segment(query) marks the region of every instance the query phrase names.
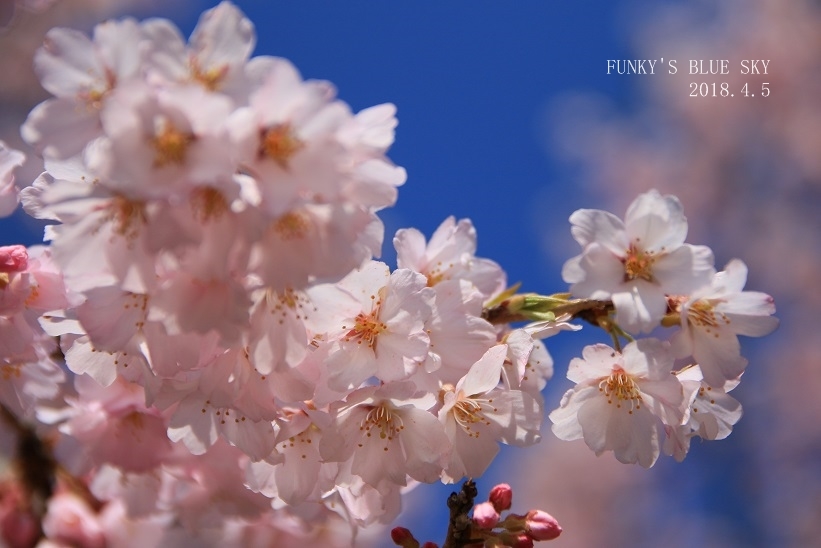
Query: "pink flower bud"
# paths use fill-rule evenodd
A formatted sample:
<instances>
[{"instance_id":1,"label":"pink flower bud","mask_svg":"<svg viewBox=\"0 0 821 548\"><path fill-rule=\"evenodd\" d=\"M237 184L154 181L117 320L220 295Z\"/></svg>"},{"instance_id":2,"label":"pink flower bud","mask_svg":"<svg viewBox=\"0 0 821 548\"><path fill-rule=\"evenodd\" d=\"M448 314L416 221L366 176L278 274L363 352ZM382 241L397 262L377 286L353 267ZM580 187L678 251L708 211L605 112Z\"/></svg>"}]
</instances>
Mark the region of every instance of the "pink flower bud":
<instances>
[{"instance_id":1,"label":"pink flower bud","mask_svg":"<svg viewBox=\"0 0 821 548\"><path fill-rule=\"evenodd\" d=\"M533 548L534 545L533 540L529 535L523 532L514 533L508 532L503 534L499 537L504 544L502 545L512 548Z\"/></svg>"},{"instance_id":2,"label":"pink flower bud","mask_svg":"<svg viewBox=\"0 0 821 548\"><path fill-rule=\"evenodd\" d=\"M26 248L21 245L12 245L10 246L4 246L0 247L0 272L19 272L26 269L28 256Z\"/></svg>"},{"instance_id":3,"label":"pink flower bud","mask_svg":"<svg viewBox=\"0 0 821 548\"><path fill-rule=\"evenodd\" d=\"M512 502L512 488L507 484L502 483L497 485L492 488L489 494L489 502L492 503L497 512L502 512L511 508Z\"/></svg>"},{"instance_id":4,"label":"pink flower bud","mask_svg":"<svg viewBox=\"0 0 821 548\"><path fill-rule=\"evenodd\" d=\"M433 542L429 541L426 541L422 546L422 548L439 548L437 544Z\"/></svg>"},{"instance_id":5,"label":"pink flower bud","mask_svg":"<svg viewBox=\"0 0 821 548\"><path fill-rule=\"evenodd\" d=\"M489 530L494 528L499 523L500 516L492 503L488 502L483 502L475 506L473 510L473 516L472 518L477 527Z\"/></svg>"},{"instance_id":6,"label":"pink flower bud","mask_svg":"<svg viewBox=\"0 0 821 548\"><path fill-rule=\"evenodd\" d=\"M403 527L396 527L391 530L391 538L395 544L404 548L419 548L419 543L408 529Z\"/></svg>"},{"instance_id":7,"label":"pink flower bud","mask_svg":"<svg viewBox=\"0 0 821 548\"><path fill-rule=\"evenodd\" d=\"M557 520L549 514L540 510L531 510L526 517L525 532L536 541L547 540L551 540L556 538L561 534L562 529Z\"/></svg>"}]
</instances>

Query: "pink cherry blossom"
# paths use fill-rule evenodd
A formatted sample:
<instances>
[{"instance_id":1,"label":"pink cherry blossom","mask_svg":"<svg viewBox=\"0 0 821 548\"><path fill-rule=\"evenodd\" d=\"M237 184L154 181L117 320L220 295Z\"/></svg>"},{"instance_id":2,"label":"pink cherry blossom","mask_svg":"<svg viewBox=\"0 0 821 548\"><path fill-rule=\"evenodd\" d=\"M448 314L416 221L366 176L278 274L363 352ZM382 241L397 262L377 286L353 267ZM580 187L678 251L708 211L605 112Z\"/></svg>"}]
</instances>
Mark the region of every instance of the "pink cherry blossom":
<instances>
[{"instance_id":1,"label":"pink cherry blossom","mask_svg":"<svg viewBox=\"0 0 821 548\"><path fill-rule=\"evenodd\" d=\"M466 279L476 286L486 300L506 287L506 276L500 266L491 260L475 257L477 242L476 231L469 219L463 219L457 222L454 217L448 217L436 230L427 244L424 237L417 229L400 229L394 238L394 246L397 251L397 265L401 268L409 268L425 275L428 279L428 285L433 287L441 281L453 279Z\"/></svg>"},{"instance_id":2,"label":"pink cherry blossom","mask_svg":"<svg viewBox=\"0 0 821 548\"><path fill-rule=\"evenodd\" d=\"M673 359L668 345L656 339L643 339L627 345L621 353L601 343L585 347L582 358L573 358L568 370L567 378L577 383L576 387L566 392L559 408L550 413L554 434L561 439L568 440L582 439L598 455L611 449L619 461L626 463L638 463L647 468L655 463L660 449L659 432L661 425L679 426L685 418L686 401L681 383L671 374Z\"/></svg>"},{"instance_id":3,"label":"pink cherry blossom","mask_svg":"<svg viewBox=\"0 0 821 548\"><path fill-rule=\"evenodd\" d=\"M443 480L453 482L464 476L473 477L481 476L498 451L498 442L517 445L530 445L540 440L539 430L541 425L541 401L524 392L508 389L500 384L502 367L508 351L507 345L496 345L490 349L471 368L455 387L446 384L442 391L443 405L438 414L453 447L449 463L443 474Z\"/></svg>"},{"instance_id":4,"label":"pink cherry blossom","mask_svg":"<svg viewBox=\"0 0 821 548\"><path fill-rule=\"evenodd\" d=\"M353 391L345 401L331 406L333 421L330 429L324 433L320 442L320 453L325 461L345 461L352 458L351 471L372 486L378 486L384 479L398 485L405 485L407 475L419 481L430 482L438 478L450 452L450 444L440 422L428 410L436 401L431 393L419 398L411 398L413 386L406 383L391 383L380 388L368 387Z\"/></svg>"},{"instance_id":5,"label":"pink cherry blossom","mask_svg":"<svg viewBox=\"0 0 821 548\"><path fill-rule=\"evenodd\" d=\"M101 134L100 113L112 90L120 86L126 86L137 79L140 70L143 38L138 24L132 18L117 22L113 21L97 25L92 40L81 32L69 29L53 29L46 36L45 43L35 57L35 67L44 88L55 96L34 108L21 130L23 137L47 157L68 158L81 152L86 145Z\"/></svg>"},{"instance_id":6,"label":"pink cherry blossom","mask_svg":"<svg viewBox=\"0 0 821 548\"><path fill-rule=\"evenodd\" d=\"M725 381L737 378L746 368L747 360L741 356L738 335L763 336L776 329L779 321L771 315L775 313L775 306L772 297L763 293L743 290L747 277L747 266L741 261L736 259L729 262L723 271L716 274L710 284L696 291L676 305L681 315L681 331L675 335L672 341L674 351L680 357L692 356L699 365L707 383L717 388L723 388Z\"/></svg>"},{"instance_id":7,"label":"pink cherry blossom","mask_svg":"<svg viewBox=\"0 0 821 548\"><path fill-rule=\"evenodd\" d=\"M727 380L722 387L714 387L704 382L700 365L693 365L675 373L682 384L689 403L689 418L681 426L665 425L666 437L663 447L664 453L672 456L678 461L682 461L689 450L691 439L696 436L706 440L718 440L726 438L732 432L732 428L742 417L742 408L740 403L727 393L738 385L739 380Z\"/></svg>"},{"instance_id":8,"label":"pink cherry blossom","mask_svg":"<svg viewBox=\"0 0 821 548\"><path fill-rule=\"evenodd\" d=\"M384 382L401 380L410 377L426 359L429 346L429 337L423 327L431 312L432 289L426 288L424 276L406 269L398 269L391 274L384 263L373 261L345 278L339 285L359 301L362 310L354 317L341 319L341 325L334 337L333 348L328 358L327 366L331 371L330 387L337 390L356 386L374 375Z\"/></svg>"},{"instance_id":9,"label":"pink cherry blossom","mask_svg":"<svg viewBox=\"0 0 821 548\"><path fill-rule=\"evenodd\" d=\"M680 202L674 196L662 196L655 190L640 196L629 206L624 222L606 211L585 209L576 211L570 218L573 236L583 248L583 253L565 262L562 274L565 281L572 284L571 291L575 296L597 299L612 299L616 309L616 321L630 332L648 332L657 327L666 310L665 294L686 294L705 284L714 272L712 252L707 247L684 244L688 226Z\"/></svg>"}]
</instances>

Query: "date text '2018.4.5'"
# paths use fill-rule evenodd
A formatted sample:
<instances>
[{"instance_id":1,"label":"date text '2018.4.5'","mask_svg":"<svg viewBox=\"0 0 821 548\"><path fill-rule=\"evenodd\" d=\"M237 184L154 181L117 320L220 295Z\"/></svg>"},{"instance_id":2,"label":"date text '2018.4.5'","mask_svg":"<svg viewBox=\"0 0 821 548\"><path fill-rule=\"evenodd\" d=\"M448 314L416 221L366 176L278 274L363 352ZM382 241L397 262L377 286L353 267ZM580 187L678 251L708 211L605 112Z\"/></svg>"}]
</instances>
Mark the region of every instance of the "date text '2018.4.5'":
<instances>
[{"instance_id":1,"label":"date text '2018.4.5'","mask_svg":"<svg viewBox=\"0 0 821 548\"><path fill-rule=\"evenodd\" d=\"M733 97L735 95L731 89L729 84L725 82L719 83L711 83L701 82L703 83L690 82L690 97ZM747 83L744 84L739 91L739 95L745 97L755 97L756 95L767 98L770 94L769 83L765 81L758 90Z\"/></svg>"}]
</instances>

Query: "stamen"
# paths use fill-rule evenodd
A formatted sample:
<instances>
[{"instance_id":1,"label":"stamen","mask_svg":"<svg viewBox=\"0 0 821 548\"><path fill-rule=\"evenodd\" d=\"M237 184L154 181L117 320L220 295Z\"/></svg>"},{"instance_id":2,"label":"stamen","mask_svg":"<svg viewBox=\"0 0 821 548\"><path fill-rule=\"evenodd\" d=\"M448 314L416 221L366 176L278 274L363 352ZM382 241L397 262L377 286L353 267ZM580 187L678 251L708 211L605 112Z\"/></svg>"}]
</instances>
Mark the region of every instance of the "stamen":
<instances>
[{"instance_id":1,"label":"stamen","mask_svg":"<svg viewBox=\"0 0 821 548\"><path fill-rule=\"evenodd\" d=\"M195 139L195 135L188 133L184 133L178 130L170 121L163 119L156 122L155 135L152 142L155 152L155 156L153 166L159 168L172 164L181 165L185 162L185 158L188 147Z\"/></svg>"},{"instance_id":2,"label":"stamen","mask_svg":"<svg viewBox=\"0 0 821 548\"><path fill-rule=\"evenodd\" d=\"M622 369L615 369L610 376L602 380L599 384L599 391L603 392L608 399L608 403L611 404L615 402L618 408L622 407L622 402L626 401L630 403L630 414L634 409L640 409L640 404L642 401L641 393L632 377Z\"/></svg>"},{"instance_id":3,"label":"stamen","mask_svg":"<svg viewBox=\"0 0 821 548\"><path fill-rule=\"evenodd\" d=\"M261 142L259 152L260 157L266 156L275 162L283 169L288 169L289 162L293 156L305 146L303 142L296 137L290 125L286 123L273 126L261 132Z\"/></svg>"},{"instance_id":4,"label":"stamen","mask_svg":"<svg viewBox=\"0 0 821 548\"><path fill-rule=\"evenodd\" d=\"M195 219L202 223L205 223L211 220L218 220L229 208L228 204L220 191L212 187L199 187L192 192L190 202L193 213Z\"/></svg>"},{"instance_id":5,"label":"stamen","mask_svg":"<svg viewBox=\"0 0 821 548\"><path fill-rule=\"evenodd\" d=\"M626 256L622 261L624 265L625 274L624 279L626 282L640 278L650 282L654 281L652 270L652 266L655 260L652 252L645 252L637 248L635 244L631 243Z\"/></svg>"}]
</instances>

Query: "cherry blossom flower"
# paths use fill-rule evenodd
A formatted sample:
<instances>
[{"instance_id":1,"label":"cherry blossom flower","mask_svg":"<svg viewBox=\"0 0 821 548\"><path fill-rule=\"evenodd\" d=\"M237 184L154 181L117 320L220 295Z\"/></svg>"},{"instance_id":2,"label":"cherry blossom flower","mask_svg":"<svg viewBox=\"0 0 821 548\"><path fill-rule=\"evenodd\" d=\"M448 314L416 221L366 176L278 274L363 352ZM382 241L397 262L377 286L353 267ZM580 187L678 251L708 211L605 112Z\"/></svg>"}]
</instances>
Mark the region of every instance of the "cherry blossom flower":
<instances>
[{"instance_id":1,"label":"cherry blossom flower","mask_svg":"<svg viewBox=\"0 0 821 548\"><path fill-rule=\"evenodd\" d=\"M679 462L683 460L689 450L691 439L697 436L705 440L718 440L726 438L732 432L732 428L742 416L742 408L740 403L727 393L738 385L739 380L727 380L722 387L714 387L704 382L700 365L693 365L675 373L684 388L685 394L689 395L689 418L684 424L677 426L665 425L666 437L663 447L664 453L672 456Z\"/></svg>"},{"instance_id":2,"label":"cherry blossom flower","mask_svg":"<svg viewBox=\"0 0 821 548\"><path fill-rule=\"evenodd\" d=\"M34 108L21 129L23 138L46 156L64 159L80 153L87 144L102 133L100 113L112 90L135 81L139 75L143 51L142 43L143 37L138 23L131 18L120 21L111 21L95 26L93 39L78 31L60 28L51 30L46 36L45 44L35 56L35 69L44 88L55 96Z\"/></svg>"},{"instance_id":3,"label":"cherry blossom flower","mask_svg":"<svg viewBox=\"0 0 821 548\"><path fill-rule=\"evenodd\" d=\"M672 374L673 358L668 345L656 339L641 339L626 346L621 353L601 343L585 347L582 358L573 358L568 369L568 379L577 383L576 387L566 392L559 408L550 413L554 434L561 439L568 440L582 439L598 455L611 449L619 461L626 463L638 463L647 469L655 463L660 450L659 433L661 425L678 426L685 420L686 401L681 383Z\"/></svg>"},{"instance_id":4,"label":"cherry blossom flower","mask_svg":"<svg viewBox=\"0 0 821 548\"><path fill-rule=\"evenodd\" d=\"M476 231L469 219L463 219L457 222L454 217L448 217L437 229L427 244L422 233L413 228L398 230L394 239L394 246L397 252L397 265L401 268L409 268L427 276L429 286L434 287L441 281L455 279L467 279L482 293L486 300L505 288L506 278L504 272L498 264L491 260L475 257L477 242Z\"/></svg>"},{"instance_id":5,"label":"cherry blossom flower","mask_svg":"<svg viewBox=\"0 0 821 548\"><path fill-rule=\"evenodd\" d=\"M452 483L464 476L480 477L499 450L498 442L517 445L530 445L540 440L539 429L541 425L541 403L525 392L510 390L500 384L503 361L507 358L507 345L496 345L490 349L472 367L456 386L445 385L440 396L444 404L437 414L453 447L449 462L443 474L443 480Z\"/></svg>"},{"instance_id":6,"label":"cherry blossom flower","mask_svg":"<svg viewBox=\"0 0 821 548\"><path fill-rule=\"evenodd\" d=\"M428 411L435 403L435 398L431 393L418 398L412 398L413 385L408 383L392 383L379 387L365 387L351 393L345 401L331 406L332 423L330 428L324 433L320 442L320 453L324 460L341 462L352 458L351 471L372 486L377 486L385 479L397 485L405 485L407 476L422 482L430 482L438 478L450 453L450 443L440 422Z\"/></svg>"},{"instance_id":7,"label":"cherry blossom flower","mask_svg":"<svg viewBox=\"0 0 821 548\"><path fill-rule=\"evenodd\" d=\"M340 282L340 286L360 301L361 310L356 316L342 319L343 324L336 334L328 334L334 339L333 348L328 358L327 365L331 373L330 382L331 388L338 390L356 386L374 375L384 382L401 380L410 377L426 359L429 346L429 337L423 327L431 312L430 302L433 294L425 285L425 277L406 269L397 269L392 274L384 263L372 261L364 267L356 271Z\"/></svg>"},{"instance_id":8,"label":"cherry blossom flower","mask_svg":"<svg viewBox=\"0 0 821 548\"><path fill-rule=\"evenodd\" d=\"M775 306L772 297L763 293L743 290L747 277L747 266L741 261L736 259L729 262L723 271L716 274L711 283L674 303L675 309L681 316L681 330L672 339L673 349L678 357L692 356L699 365L707 383L717 388L723 388L725 381L737 378L746 368L747 360L741 356L738 335L763 336L776 329L779 321L771 315L775 313Z\"/></svg>"},{"instance_id":9,"label":"cherry blossom flower","mask_svg":"<svg viewBox=\"0 0 821 548\"><path fill-rule=\"evenodd\" d=\"M680 202L674 196L661 196L656 190L640 195L629 207L624 222L608 212L588 209L577 210L570 218L573 236L583 248L583 253L565 262L562 274L565 281L572 284L571 292L580 297L612 300L616 308L616 319L620 326L632 332L648 332L657 327L666 310L665 294L687 294L707 283L714 272L712 251L707 247L684 244L688 226Z\"/></svg>"},{"instance_id":10,"label":"cherry blossom flower","mask_svg":"<svg viewBox=\"0 0 821 548\"><path fill-rule=\"evenodd\" d=\"M143 32L151 41L152 47L148 56L150 79L177 84L195 83L212 92L221 92L240 100L246 94L249 83L246 76L246 67L256 41L253 23L232 3L224 1L203 13L187 44L177 28L170 21L163 19L152 19L143 23Z\"/></svg>"}]
</instances>

